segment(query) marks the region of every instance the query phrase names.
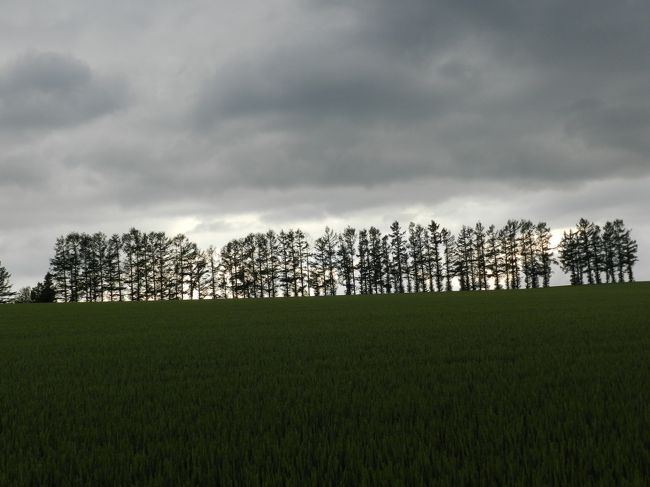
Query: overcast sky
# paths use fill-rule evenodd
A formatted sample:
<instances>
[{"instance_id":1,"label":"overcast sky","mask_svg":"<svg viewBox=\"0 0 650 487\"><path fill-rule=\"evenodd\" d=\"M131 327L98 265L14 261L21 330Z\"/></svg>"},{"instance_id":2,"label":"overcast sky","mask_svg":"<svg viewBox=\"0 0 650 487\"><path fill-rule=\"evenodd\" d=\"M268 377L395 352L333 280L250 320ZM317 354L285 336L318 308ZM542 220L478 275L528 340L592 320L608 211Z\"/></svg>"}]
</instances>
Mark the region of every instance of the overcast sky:
<instances>
[{"instance_id":1,"label":"overcast sky","mask_svg":"<svg viewBox=\"0 0 650 487\"><path fill-rule=\"evenodd\" d=\"M523 1L415 0L267 0L263 1L167 0L3 0L0 12L0 261L13 275L13 286L33 285L46 273L55 236L73 231L123 232L133 225L143 230L183 231L203 247L254 231L300 226L316 237L326 224L334 227L374 225L386 230L393 219L425 223L434 218L452 229L479 221L501 225L510 217L546 221L558 233L584 216L600 223L622 217L640 245L637 279L650 280L650 44L650 3L646 0Z\"/></svg>"}]
</instances>

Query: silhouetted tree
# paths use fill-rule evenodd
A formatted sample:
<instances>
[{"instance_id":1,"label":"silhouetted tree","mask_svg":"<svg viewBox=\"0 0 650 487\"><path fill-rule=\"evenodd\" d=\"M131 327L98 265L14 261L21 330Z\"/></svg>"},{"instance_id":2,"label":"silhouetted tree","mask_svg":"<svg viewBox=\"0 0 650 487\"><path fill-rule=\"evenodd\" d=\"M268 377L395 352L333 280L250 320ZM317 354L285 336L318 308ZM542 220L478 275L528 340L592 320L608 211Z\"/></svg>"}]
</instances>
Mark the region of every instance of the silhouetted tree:
<instances>
[{"instance_id":1,"label":"silhouetted tree","mask_svg":"<svg viewBox=\"0 0 650 487\"><path fill-rule=\"evenodd\" d=\"M372 289L370 282L371 268L369 246L368 232L365 228L359 231L358 246L358 271L359 290L361 294L372 294Z\"/></svg>"},{"instance_id":2,"label":"silhouetted tree","mask_svg":"<svg viewBox=\"0 0 650 487\"><path fill-rule=\"evenodd\" d=\"M348 225L344 230L339 237L338 250L337 249L339 268L339 278L342 284L345 288L345 294L348 295L356 294L355 258L355 251L357 239L356 230Z\"/></svg>"},{"instance_id":3,"label":"silhouetted tree","mask_svg":"<svg viewBox=\"0 0 650 487\"><path fill-rule=\"evenodd\" d=\"M583 275L582 262L577 234L570 229L568 233L565 231L561 240L558 246L559 256L559 260L562 270L570 275L570 283L573 285L579 285L583 284Z\"/></svg>"},{"instance_id":4,"label":"silhouetted tree","mask_svg":"<svg viewBox=\"0 0 650 487\"><path fill-rule=\"evenodd\" d=\"M406 251L405 232L402 230L398 221L394 221L391 225L390 244L392 254L393 270L393 280L396 292L401 293L405 293L404 282L404 277L406 274L408 281L408 291L410 292L411 287L410 282L410 276L408 270L408 256Z\"/></svg>"},{"instance_id":5,"label":"silhouetted tree","mask_svg":"<svg viewBox=\"0 0 650 487\"><path fill-rule=\"evenodd\" d=\"M525 288L538 288L538 279L537 262L535 254L535 227L531 220L521 220L519 223L520 234L518 242L522 265L521 267L524 275Z\"/></svg>"},{"instance_id":6,"label":"silhouetted tree","mask_svg":"<svg viewBox=\"0 0 650 487\"><path fill-rule=\"evenodd\" d=\"M504 256L500 243L499 233L494 225L490 225L487 230L486 235L486 265L489 276L492 280L494 289L499 290L503 289L502 280L505 270Z\"/></svg>"},{"instance_id":7,"label":"silhouetted tree","mask_svg":"<svg viewBox=\"0 0 650 487\"><path fill-rule=\"evenodd\" d=\"M324 235L319 239L321 248L320 252L323 260L323 269L324 273L323 277L324 293L328 295L336 295L337 279L337 275L336 274L338 266L337 257L337 247L338 235L332 231L329 227L326 227Z\"/></svg>"},{"instance_id":8,"label":"silhouetted tree","mask_svg":"<svg viewBox=\"0 0 650 487\"><path fill-rule=\"evenodd\" d=\"M291 284L294 280L293 253L293 231L286 232L282 230L279 235L279 253L280 275L280 284L283 297L289 297L292 288Z\"/></svg>"},{"instance_id":9,"label":"silhouetted tree","mask_svg":"<svg viewBox=\"0 0 650 487\"><path fill-rule=\"evenodd\" d=\"M123 263L121 257L121 238L118 234L114 234L108 239L106 253L106 289L110 301L123 301L124 297L123 293L124 289L123 280ZM163 299L163 294L161 289L160 299Z\"/></svg>"},{"instance_id":10,"label":"silhouetted tree","mask_svg":"<svg viewBox=\"0 0 650 487\"><path fill-rule=\"evenodd\" d=\"M603 263L604 265L605 279L607 283L615 283L617 278L616 275L616 270L618 262L617 235L616 229L613 223L609 221L607 221L603 228L602 237Z\"/></svg>"},{"instance_id":11,"label":"silhouetted tree","mask_svg":"<svg viewBox=\"0 0 650 487\"><path fill-rule=\"evenodd\" d=\"M520 265L519 258L520 252L518 234L520 227L520 223L515 220L508 220L506 224L500 233L500 240L505 263L504 267L506 278L506 289L517 289L521 286Z\"/></svg>"},{"instance_id":12,"label":"silhouetted tree","mask_svg":"<svg viewBox=\"0 0 650 487\"><path fill-rule=\"evenodd\" d=\"M474 273L475 257L473 243L473 232L472 228L463 225L456 239L456 252L454 258L454 274L459 277L460 291L476 290L476 278Z\"/></svg>"},{"instance_id":13,"label":"silhouetted tree","mask_svg":"<svg viewBox=\"0 0 650 487\"><path fill-rule=\"evenodd\" d=\"M480 221L475 225L473 234L474 242L474 250L476 261L476 274L477 288L483 290L488 289L488 267L486 251L486 232L484 227Z\"/></svg>"},{"instance_id":14,"label":"silhouetted tree","mask_svg":"<svg viewBox=\"0 0 650 487\"><path fill-rule=\"evenodd\" d=\"M550 229L545 222L539 222L535 229L535 258L537 262L537 271L542 279L542 287L550 287L550 279L553 271L552 268L552 264L556 262L553 257L553 252L550 245L551 235Z\"/></svg>"},{"instance_id":15,"label":"silhouetted tree","mask_svg":"<svg viewBox=\"0 0 650 487\"><path fill-rule=\"evenodd\" d=\"M293 254L294 276L295 295L303 296L308 295L307 283L308 277L308 271L309 245L306 236L302 230L296 229L294 233L294 249Z\"/></svg>"},{"instance_id":16,"label":"silhouetted tree","mask_svg":"<svg viewBox=\"0 0 650 487\"><path fill-rule=\"evenodd\" d=\"M12 287L10 281L11 275L2 264L0 261L0 303L7 303L12 301L15 295L15 293L11 291Z\"/></svg>"},{"instance_id":17,"label":"silhouetted tree","mask_svg":"<svg viewBox=\"0 0 650 487\"><path fill-rule=\"evenodd\" d=\"M279 243L278 238L274 231L270 230L266 234L267 256L267 260L265 264L265 286L268 296L273 297L277 296L278 281L280 274Z\"/></svg>"},{"instance_id":18,"label":"silhouetted tree","mask_svg":"<svg viewBox=\"0 0 650 487\"><path fill-rule=\"evenodd\" d=\"M454 276L454 257L456 253L456 245L455 238L450 231L445 228L441 229L441 237L443 248L444 257L445 287L445 291L449 292L453 290L452 280Z\"/></svg>"},{"instance_id":19,"label":"silhouetted tree","mask_svg":"<svg viewBox=\"0 0 650 487\"><path fill-rule=\"evenodd\" d=\"M424 229L421 225L411 222L409 225L409 235L407 248L411 263L410 268L414 292L426 291L426 282L427 278L425 270L426 261L425 258L425 241L426 239Z\"/></svg>"},{"instance_id":20,"label":"silhouetted tree","mask_svg":"<svg viewBox=\"0 0 650 487\"><path fill-rule=\"evenodd\" d=\"M620 222L618 225L622 234L620 241L620 252L623 265L627 274L628 280L630 282L634 281L633 268L634 264L638 261L638 245L636 241L631 238L630 230L623 230L624 226L622 220L616 220Z\"/></svg>"},{"instance_id":21,"label":"silhouetted tree","mask_svg":"<svg viewBox=\"0 0 650 487\"><path fill-rule=\"evenodd\" d=\"M50 268L51 268L55 283L55 289L57 294L57 298L65 302L69 302L70 290L70 268L68 256L68 250L65 237L62 236L56 239L54 250L54 255L50 261Z\"/></svg>"},{"instance_id":22,"label":"silhouetted tree","mask_svg":"<svg viewBox=\"0 0 650 487\"><path fill-rule=\"evenodd\" d=\"M392 280L392 266L390 246L389 239L389 235L383 235L381 242L381 257L382 279L382 283L384 287L384 292L387 294L391 293L393 289Z\"/></svg>"},{"instance_id":23,"label":"silhouetted tree","mask_svg":"<svg viewBox=\"0 0 650 487\"><path fill-rule=\"evenodd\" d=\"M142 276L141 267L141 232L135 228L131 228L128 233L122 235L122 246L125 256L124 262L125 268L125 277L124 281L130 301L139 301L142 299L141 286L141 280Z\"/></svg>"},{"instance_id":24,"label":"silhouetted tree","mask_svg":"<svg viewBox=\"0 0 650 487\"><path fill-rule=\"evenodd\" d=\"M66 236L66 242L69 270L70 268L70 302L79 302L81 295L81 289L82 285L81 278L81 234L74 232Z\"/></svg>"},{"instance_id":25,"label":"silhouetted tree","mask_svg":"<svg viewBox=\"0 0 650 487\"><path fill-rule=\"evenodd\" d=\"M210 288L208 273L209 273L209 266L206 253L202 251L194 244L196 251L194 252L190 267L190 286L189 295L191 300L195 296L199 299L204 299L209 296Z\"/></svg>"},{"instance_id":26,"label":"silhouetted tree","mask_svg":"<svg viewBox=\"0 0 650 487\"><path fill-rule=\"evenodd\" d=\"M368 268L369 290L370 294L378 294L383 293L385 287L383 277L382 240L381 231L372 225L368 231Z\"/></svg>"},{"instance_id":27,"label":"silhouetted tree","mask_svg":"<svg viewBox=\"0 0 650 487\"><path fill-rule=\"evenodd\" d=\"M597 280L598 269L596 263L598 259L594 254L597 250L596 236L599 234L595 224L583 218L578 221L576 233L577 237L579 258L583 272L586 276L588 284L595 284Z\"/></svg>"},{"instance_id":28,"label":"silhouetted tree","mask_svg":"<svg viewBox=\"0 0 650 487\"><path fill-rule=\"evenodd\" d=\"M49 271L45 276L43 282L39 282L30 292L30 298L31 302L38 303L51 303L56 301L56 293L52 275Z\"/></svg>"},{"instance_id":29,"label":"silhouetted tree","mask_svg":"<svg viewBox=\"0 0 650 487\"><path fill-rule=\"evenodd\" d=\"M206 286L208 287L210 296L212 299L216 299L219 295L218 288L218 258L216 249L211 245L205 252L206 261L208 265L208 271L206 279Z\"/></svg>"},{"instance_id":30,"label":"silhouetted tree","mask_svg":"<svg viewBox=\"0 0 650 487\"><path fill-rule=\"evenodd\" d=\"M428 232L427 247L426 251L430 283L429 287L431 291L435 290L439 292L443 291L443 281L444 277L443 268L442 242L441 228L439 224L432 219L427 228Z\"/></svg>"}]
</instances>

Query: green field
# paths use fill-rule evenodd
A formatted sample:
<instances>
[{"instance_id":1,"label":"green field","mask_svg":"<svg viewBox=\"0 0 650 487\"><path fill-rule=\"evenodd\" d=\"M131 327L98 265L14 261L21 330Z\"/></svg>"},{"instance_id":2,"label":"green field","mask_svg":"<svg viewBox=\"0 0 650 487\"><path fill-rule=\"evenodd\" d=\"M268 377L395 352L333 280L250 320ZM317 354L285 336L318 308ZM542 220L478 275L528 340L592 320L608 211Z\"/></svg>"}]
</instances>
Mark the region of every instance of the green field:
<instances>
[{"instance_id":1,"label":"green field","mask_svg":"<svg viewBox=\"0 0 650 487\"><path fill-rule=\"evenodd\" d=\"M646 485L650 476L650 283L516 291L262 300L0 306L0 485L454 485Z\"/></svg>"}]
</instances>

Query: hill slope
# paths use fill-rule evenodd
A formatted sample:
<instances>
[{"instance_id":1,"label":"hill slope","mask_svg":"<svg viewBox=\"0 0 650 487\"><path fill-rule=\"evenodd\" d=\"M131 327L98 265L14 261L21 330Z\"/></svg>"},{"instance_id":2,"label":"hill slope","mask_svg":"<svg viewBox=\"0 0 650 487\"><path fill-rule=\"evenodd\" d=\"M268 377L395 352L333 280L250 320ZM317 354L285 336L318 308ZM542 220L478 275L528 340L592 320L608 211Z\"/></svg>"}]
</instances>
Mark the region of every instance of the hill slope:
<instances>
[{"instance_id":1,"label":"hill slope","mask_svg":"<svg viewBox=\"0 0 650 487\"><path fill-rule=\"evenodd\" d=\"M293 485L426 485L434 478L439 485L537 484L642 484L650 475L650 283L523 291L232 301L0 306L0 484L148 484Z\"/></svg>"}]
</instances>

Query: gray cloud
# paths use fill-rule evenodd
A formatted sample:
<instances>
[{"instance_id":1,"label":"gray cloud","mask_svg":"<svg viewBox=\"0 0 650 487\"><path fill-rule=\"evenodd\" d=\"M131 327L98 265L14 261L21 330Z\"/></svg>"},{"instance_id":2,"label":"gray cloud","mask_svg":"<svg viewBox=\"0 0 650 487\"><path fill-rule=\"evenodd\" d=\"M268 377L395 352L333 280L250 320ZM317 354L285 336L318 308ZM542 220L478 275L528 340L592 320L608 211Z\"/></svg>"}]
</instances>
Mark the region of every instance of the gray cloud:
<instances>
[{"instance_id":1,"label":"gray cloud","mask_svg":"<svg viewBox=\"0 0 650 487\"><path fill-rule=\"evenodd\" d=\"M601 147L614 147L646 160L650 151L650 102L642 99L633 105L608 105L598 100L590 99L585 99L576 104L573 115L568 121L566 127L568 133L584 139L586 143Z\"/></svg>"},{"instance_id":2,"label":"gray cloud","mask_svg":"<svg viewBox=\"0 0 650 487\"><path fill-rule=\"evenodd\" d=\"M114 111L124 106L126 99L126 88L123 82L113 79L107 79L96 76L88 65L72 57L56 53L31 52L0 68L0 130L17 131L40 129L53 129L77 125Z\"/></svg>"},{"instance_id":3,"label":"gray cloud","mask_svg":"<svg viewBox=\"0 0 650 487\"><path fill-rule=\"evenodd\" d=\"M2 176L0 179L0 188L6 191L9 188L19 188L28 192L31 189L36 191L47 190L47 182L50 171L47 167L43 168L39 163L20 155L6 154L0 155L0 169Z\"/></svg>"},{"instance_id":4,"label":"gray cloud","mask_svg":"<svg viewBox=\"0 0 650 487\"><path fill-rule=\"evenodd\" d=\"M223 66L202 86L194 111L195 126L220 141L224 158L221 165L230 184L234 174L244 176L237 184L291 186L296 184L359 185L425 177L449 177L527 180L599 179L625 170L630 174L645 174L649 171L647 142L649 85L639 86L638 79L647 81L650 70L640 54L650 48L646 27L650 8L639 3L616 6L608 2L575 2L568 6L561 2L492 2L486 3L407 0L398 4L389 1L340 3L333 6L316 2L321 16L346 14L352 20L288 44L273 45ZM585 98L604 108L584 107Z\"/></svg>"}]
</instances>

